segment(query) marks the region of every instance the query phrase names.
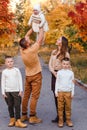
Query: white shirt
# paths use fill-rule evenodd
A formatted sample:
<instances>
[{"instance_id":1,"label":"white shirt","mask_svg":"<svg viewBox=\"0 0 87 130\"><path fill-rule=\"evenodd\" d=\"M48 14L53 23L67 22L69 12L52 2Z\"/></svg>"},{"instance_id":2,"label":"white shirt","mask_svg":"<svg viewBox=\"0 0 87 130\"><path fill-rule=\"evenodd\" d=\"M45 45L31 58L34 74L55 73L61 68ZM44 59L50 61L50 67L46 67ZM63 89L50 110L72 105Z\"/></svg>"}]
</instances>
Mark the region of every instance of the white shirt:
<instances>
[{"instance_id":1,"label":"white shirt","mask_svg":"<svg viewBox=\"0 0 87 130\"><path fill-rule=\"evenodd\" d=\"M74 77L74 73L70 70L66 69L62 69L58 71L57 74L56 84L54 85L56 85L55 88L55 92L57 95L57 92L71 92L73 97L74 93L74 82L73 84Z\"/></svg>"},{"instance_id":2,"label":"white shirt","mask_svg":"<svg viewBox=\"0 0 87 130\"><path fill-rule=\"evenodd\" d=\"M2 71L1 81L1 85L2 95L4 95L6 91L7 92L22 92L23 90L22 77L19 69L14 67L10 69L6 68L6 69Z\"/></svg>"},{"instance_id":3,"label":"white shirt","mask_svg":"<svg viewBox=\"0 0 87 130\"><path fill-rule=\"evenodd\" d=\"M40 11L38 15L36 15L33 13L30 18L28 22L29 27L31 24L32 26L32 28L34 32L39 32L39 28L42 27L43 27L44 32L47 32L49 29L47 20L46 20L44 15L42 11Z\"/></svg>"}]
</instances>

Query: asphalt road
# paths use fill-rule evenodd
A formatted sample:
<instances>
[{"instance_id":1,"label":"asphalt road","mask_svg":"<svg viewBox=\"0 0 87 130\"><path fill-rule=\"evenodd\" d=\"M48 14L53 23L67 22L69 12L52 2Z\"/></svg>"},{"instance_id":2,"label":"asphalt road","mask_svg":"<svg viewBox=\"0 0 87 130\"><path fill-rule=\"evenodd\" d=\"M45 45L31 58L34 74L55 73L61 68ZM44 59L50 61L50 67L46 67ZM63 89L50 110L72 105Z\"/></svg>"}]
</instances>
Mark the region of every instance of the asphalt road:
<instances>
[{"instance_id":1,"label":"asphalt road","mask_svg":"<svg viewBox=\"0 0 87 130\"><path fill-rule=\"evenodd\" d=\"M40 97L38 102L37 111L37 116L41 118L43 121L43 123L34 125L30 125L27 120L28 127L26 128L22 128L20 129L33 130L66 130L87 130L87 91L77 86L75 86L75 94L74 98L72 102L72 120L74 124L74 127L68 127L65 123L63 128L59 128L57 125L57 123L51 123L51 120L55 118L56 114L56 111L54 103L53 94L51 90L51 75L48 68L48 65L44 64L43 60L41 59L40 59L43 71L42 70L43 77L42 88ZM9 120L9 116L6 103L5 102L1 94L0 95L0 130L19 130L19 128L15 127L13 127L9 128L8 125ZM20 55L16 57L15 58L15 65L21 70L23 78L23 82L24 81L24 77L25 75L24 70L24 66L21 59ZM4 67L0 67L0 72L2 71Z\"/></svg>"}]
</instances>

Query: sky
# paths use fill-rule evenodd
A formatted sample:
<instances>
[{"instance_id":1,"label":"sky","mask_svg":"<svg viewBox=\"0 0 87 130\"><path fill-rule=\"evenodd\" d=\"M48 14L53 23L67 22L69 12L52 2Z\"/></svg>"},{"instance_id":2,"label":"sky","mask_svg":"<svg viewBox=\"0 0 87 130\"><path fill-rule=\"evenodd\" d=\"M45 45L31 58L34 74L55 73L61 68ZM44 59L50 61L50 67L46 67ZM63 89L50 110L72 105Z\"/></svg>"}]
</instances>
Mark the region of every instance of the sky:
<instances>
[{"instance_id":1,"label":"sky","mask_svg":"<svg viewBox=\"0 0 87 130\"><path fill-rule=\"evenodd\" d=\"M33 5L37 3L42 3L48 0L30 0L31 4Z\"/></svg>"},{"instance_id":2,"label":"sky","mask_svg":"<svg viewBox=\"0 0 87 130\"><path fill-rule=\"evenodd\" d=\"M10 4L12 8L12 11L15 12L16 7L16 3L18 3L22 0L10 0ZM48 0L30 0L31 4L33 5L37 3L42 3Z\"/></svg>"},{"instance_id":3,"label":"sky","mask_svg":"<svg viewBox=\"0 0 87 130\"><path fill-rule=\"evenodd\" d=\"M12 8L11 9L14 13L16 8L16 3L19 3L20 0L10 0L10 4Z\"/></svg>"}]
</instances>

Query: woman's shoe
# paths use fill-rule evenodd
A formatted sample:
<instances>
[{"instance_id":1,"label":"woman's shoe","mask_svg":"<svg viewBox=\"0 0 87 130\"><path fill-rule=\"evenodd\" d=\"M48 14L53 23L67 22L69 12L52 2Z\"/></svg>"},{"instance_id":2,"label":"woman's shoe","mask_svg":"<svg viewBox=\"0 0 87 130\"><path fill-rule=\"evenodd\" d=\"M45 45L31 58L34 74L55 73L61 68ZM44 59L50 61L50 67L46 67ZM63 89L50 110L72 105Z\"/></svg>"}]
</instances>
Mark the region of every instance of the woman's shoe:
<instances>
[{"instance_id":1,"label":"woman's shoe","mask_svg":"<svg viewBox=\"0 0 87 130\"><path fill-rule=\"evenodd\" d=\"M52 119L52 123L58 123L58 115L53 121Z\"/></svg>"}]
</instances>

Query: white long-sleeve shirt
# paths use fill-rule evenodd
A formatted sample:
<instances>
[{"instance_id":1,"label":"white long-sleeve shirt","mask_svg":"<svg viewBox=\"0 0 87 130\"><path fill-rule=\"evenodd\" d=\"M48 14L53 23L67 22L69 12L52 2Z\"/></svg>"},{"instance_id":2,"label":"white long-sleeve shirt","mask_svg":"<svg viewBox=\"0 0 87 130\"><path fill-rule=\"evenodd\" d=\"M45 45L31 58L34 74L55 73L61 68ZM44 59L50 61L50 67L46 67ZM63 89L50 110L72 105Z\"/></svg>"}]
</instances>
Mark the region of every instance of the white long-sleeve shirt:
<instances>
[{"instance_id":1,"label":"white long-sleeve shirt","mask_svg":"<svg viewBox=\"0 0 87 130\"><path fill-rule=\"evenodd\" d=\"M57 72L57 77L55 87L55 92L57 95L57 92L71 92L73 97L74 93L74 81L73 83L74 79L74 73L70 70L66 69L62 69Z\"/></svg>"},{"instance_id":2,"label":"white long-sleeve shirt","mask_svg":"<svg viewBox=\"0 0 87 130\"><path fill-rule=\"evenodd\" d=\"M42 27L43 27L44 32L47 32L49 29L47 20L46 20L44 15L42 11L40 11L38 15L35 15L34 13L31 15L29 20L28 23L29 26L32 25L32 28L34 32L39 32L39 28Z\"/></svg>"},{"instance_id":3,"label":"white long-sleeve shirt","mask_svg":"<svg viewBox=\"0 0 87 130\"><path fill-rule=\"evenodd\" d=\"M6 91L7 92L22 92L23 90L23 86L21 73L19 69L14 67L10 69L6 68L6 69L2 71L1 81L1 85L2 95L4 95Z\"/></svg>"}]
</instances>

